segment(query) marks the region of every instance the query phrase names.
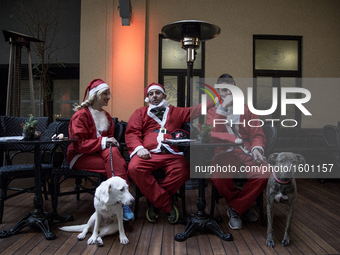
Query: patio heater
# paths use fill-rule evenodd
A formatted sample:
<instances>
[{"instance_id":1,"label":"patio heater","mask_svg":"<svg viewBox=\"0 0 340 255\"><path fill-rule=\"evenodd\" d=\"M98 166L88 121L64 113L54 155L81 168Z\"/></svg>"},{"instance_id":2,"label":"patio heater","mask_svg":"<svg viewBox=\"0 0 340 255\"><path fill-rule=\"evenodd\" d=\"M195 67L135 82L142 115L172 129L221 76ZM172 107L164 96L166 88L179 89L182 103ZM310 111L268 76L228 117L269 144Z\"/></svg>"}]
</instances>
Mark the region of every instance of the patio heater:
<instances>
[{"instance_id":1,"label":"patio heater","mask_svg":"<svg viewBox=\"0 0 340 255\"><path fill-rule=\"evenodd\" d=\"M22 96L22 90L29 87L29 95L30 105L24 107L34 116L36 116L35 108L34 91L33 83L32 64L31 57L30 42L42 42L42 41L33 37L27 35L12 31L8 30L2 30L6 41L8 41L11 45L10 49L10 53L8 75L7 93L6 102L6 116L15 116L19 117L23 113L21 112ZM26 52L22 50L26 47ZM28 86L24 87L28 81ZM28 71L28 77L26 76Z\"/></svg>"},{"instance_id":2,"label":"patio heater","mask_svg":"<svg viewBox=\"0 0 340 255\"><path fill-rule=\"evenodd\" d=\"M193 75L193 66L195 59L196 50L200 47L200 42L212 39L219 35L221 29L217 26L203 21L195 20L182 20L165 25L162 29L162 32L164 36L172 40L181 42L181 47L186 50L187 72L187 101L186 106L190 108L191 98L191 83ZM214 219L205 213L206 202L205 199L205 179L199 179L199 195L197 201L198 212L194 215L188 216L187 225L183 233L176 234L175 239L177 241L185 241L193 231L198 230L202 231L209 230L213 231L220 238L227 241L232 241L233 239L232 235L228 233L224 233ZM182 101L178 102L178 106L185 107L185 97ZM185 93L185 88L178 88L178 94Z\"/></svg>"},{"instance_id":3,"label":"patio heater","mask_svg":"<svg viewBox=\"0 0 340 255\"><path fill-rule=\"evenodd\" d=\"M181 42L181 47L186 51L187 73L187 101L186 106L189 107L191 102L191 97L190 90L191 86L190 83L193 76L193 66L195 59L196 51L200 46L200 42L209 40L219 35L221 29L217 26L206 22L195 20L182 20L184 21L179 21L168 24L162 28L162 34L166 37L172 40L176 41ZM184 99L179 101L178 102L178 106L183 107L185 106L185 97L180 97ZM185 94L185 87L178 87L178 94Z\"/></svg>"}]
</instances>

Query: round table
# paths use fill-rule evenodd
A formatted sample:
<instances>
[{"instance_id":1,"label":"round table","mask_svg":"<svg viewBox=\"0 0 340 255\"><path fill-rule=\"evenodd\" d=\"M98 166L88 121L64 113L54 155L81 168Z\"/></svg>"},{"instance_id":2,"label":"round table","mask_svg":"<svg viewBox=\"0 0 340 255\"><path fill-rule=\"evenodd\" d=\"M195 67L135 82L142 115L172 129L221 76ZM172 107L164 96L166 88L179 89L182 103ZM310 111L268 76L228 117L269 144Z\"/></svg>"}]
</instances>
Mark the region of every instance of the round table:
<instances>
[{"instance_id":1,"label":"round table","mask_svg":"<svg viewBox=\"0 0 340 255\"><path fill-rule=\"evenodd\" d=\"M215 218L205 213L206 204L205 195L205 178L199 178L199 192L197 202L197 208L198 210L196 214L193 214L187 217L186 222L187 224L185 230L181 233L176 234L174 239L181 242L186 240L194 231L203 231L210 230L221 239L227 241L232 241L233 239L232 234L223 232L216 221ZM189 141L182 142L181 140L175 141L163 141L163 143L174 145L181 147L190 147L190 154L196 156L200 160L212 160L211 153L207 153L207 150L211 152L218 147L237 147L242 146L242 144L230 143L202 143L198 141Z\"/></svg>"},{"instance_id":2,"label":"round table","mask_svg":"<svg viewBox=\"0 0 340 255\"><path fill-rule=\"evenodd\" d=\"M22 229L27 226L31 227L36 226L42 231L44 235L47 240L52 240L56 238L55 233L51 232L50 227L50 222L53 221L54 214L49 214L43 211L43 200L41 190L41 155L42 145L51 144L58 145L69 144L75 140L50 140L52 139L44 140L37 139L33 140L22 140L12 139L9 137L6 139L0 139L0 149L3 151L11 149L12 151L14 147L21 147L28 148L34 152L34 171L35 175L34 180L34 188L35 190L33 202L35 208L33 214L29 213L21 220L11 229L7 231L0 231L0 238L12 236Z\"/></svg>"}]
</instances>

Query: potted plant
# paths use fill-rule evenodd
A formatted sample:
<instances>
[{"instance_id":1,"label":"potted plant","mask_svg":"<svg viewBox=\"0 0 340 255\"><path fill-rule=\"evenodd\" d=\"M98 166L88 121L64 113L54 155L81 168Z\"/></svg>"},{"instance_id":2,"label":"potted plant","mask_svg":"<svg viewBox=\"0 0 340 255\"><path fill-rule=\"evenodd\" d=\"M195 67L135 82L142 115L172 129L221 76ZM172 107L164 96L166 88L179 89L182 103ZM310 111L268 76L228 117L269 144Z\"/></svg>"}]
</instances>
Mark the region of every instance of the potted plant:
<instances>
[{"instance_id":1,"label":"potted plant","mask_svg":"<svg viewBox=\"0 0 340 255\"><path fill-rule=\"evenodd\" d=\"M23 129L23 132L24 140L33 140L35 137L35 127L37 123L37 120L34 120L34 116L31 115L29 119L23 123L21 125Z\"/></svg>"},{"instance_id":2,"label":"potted plant","mask_svg":"<svg viewBox=\"0 0 340 255\"><path fill-rule=\"evenodd\" d=\"M198 129L199 133L198 136L198 140L202 142L203 143L205 143L210 142L211 138L211 128L210 124L202 124L204 125L198 124Z\"/></svg>"}]
</instances>

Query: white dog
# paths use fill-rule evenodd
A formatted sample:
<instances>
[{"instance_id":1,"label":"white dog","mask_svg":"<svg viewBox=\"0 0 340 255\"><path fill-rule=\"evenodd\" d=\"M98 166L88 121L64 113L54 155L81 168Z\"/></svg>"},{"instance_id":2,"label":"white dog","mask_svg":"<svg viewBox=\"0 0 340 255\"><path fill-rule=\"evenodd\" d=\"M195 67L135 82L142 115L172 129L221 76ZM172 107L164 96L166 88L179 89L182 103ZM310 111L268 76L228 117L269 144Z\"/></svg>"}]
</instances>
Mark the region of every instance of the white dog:
<instances>
[{"instance_id":1,"label":"white dog","mask_svg":"<svg viewBox=\"0 0 340 255\"><path fill-rule=\"evenodd\" d=\"M95 211L90 218L87 223L82 225L66 226L60 228L61 230L71 232L82 232L76 237L80 240L85 239L86 235L89 231L92 232L92 236L88 239L87 243L92 244L103 245L102 237L115 233L119 230L120 244L127 244L129 241L125 234L123 223L123 205L130 205L135 201L128 189L128 186L125 180L119 177L113 177L101 183L95 192L94 205Z\"/></svg>"}]
</instances>

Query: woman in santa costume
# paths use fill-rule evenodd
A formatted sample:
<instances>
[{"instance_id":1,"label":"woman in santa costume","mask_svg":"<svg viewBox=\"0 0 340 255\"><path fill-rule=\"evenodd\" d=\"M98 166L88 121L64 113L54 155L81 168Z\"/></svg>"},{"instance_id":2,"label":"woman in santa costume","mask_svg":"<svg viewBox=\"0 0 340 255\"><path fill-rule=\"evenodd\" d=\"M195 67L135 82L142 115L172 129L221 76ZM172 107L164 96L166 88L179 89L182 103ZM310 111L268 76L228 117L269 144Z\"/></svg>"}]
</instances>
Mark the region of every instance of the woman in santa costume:
<instances>
[{"instance_id":1,"label":"woman in santa costume","mask_svg":"<svg viewBox=\"0 0 340 255\"><path fill-rule=\"evenodd\" d=\"M148 200L151 203L148 208L146 214L147 220L153 223L157 221L160 209L167 214L169 223L173 224L177 222L179 218L179 213L176 207L172 202L172 197L177 191L190 177L190 172L189 163L181 151L179 152L177 146L170 146L161 142L168 138L172 138L171 132L182 127L184 123L190 121L190 117L194 118L199 116L201 112L201 104L188 108L168 106L166 99L166 93L163 85L156 83L151 83L145 90L145 101L149 102L149 106L144 107L137 109L129 119L127 129L125 135L125 139L131 159L128 169L128 173L131 178ZM162 169L167 177L160 183L153 177L152 172L158 169ZM215 106L213 100L209 100L207 107Z\"/></svg>"},{"instance_id":2,"label":"woman in santa costume","mask_svg":"<svg viewBox=\"0 0 340 255\"><path fill-rule=\"evenodd\" d=\"M262 172L260 167L261 163L257 159L264 161L263 155L266 139L259 122L253 121L251 127L247 124L249 120L259 120L258 116L250 112L247 105L244 106L244 115L239 115L233 114L233 97L231 91L226 88L219 88L217 91L222 100L222 105L218 102L216 106L208 110L207 123L213 126L214 119L227 119L228 123L217 125L211 129L211 138L221 141L234 142L239 138L244 144L246 149L252 156L246 156L241 148L233 148L226 150L226 148L216 148L212 165L227 166L236 166L236 169L240 169L241 163L246 166L257 166L258 172L252 172L246 173L247 182L242 190L236 188L233 177L243 178L235 173L225 173L213 174L212 179L213 184L219 192L225 199L228 205L227 213L230 219L229 226L233 229L240 229L242 225L241 215L246 220L250 222L256 221L258 217L256 212L251 207L257 197L266 187L270 172ZM222 83L236 85L232 76L228 74L223 74L218 78L217 83ZM236 123L231 126L230 123Z\"/></svg>"},{"instance_id":3,"label":"woman in santa costume","mask_svg":"<svg viewBox=\"0 0 340 255\"><path fill-rule=\"evenodd\" d=\"M114 123L112 118L108 112L101 108L107 106L111 96L109 87L102 79L95 79L89 83L85 91L83 101L80 105L76 104L74 108L75 112L70 121L69 128L69 134L71 139L77 139L68 147L67 156L67 161L70 168L103 173L109 179L112 175L122 177L128 184L127 165L122 157L118 148L114 146L110 147L110 143L120 146L114 136ZM129 220L135 218L129 206L124 206L124 219ZM111 169L110 152L110 148L112 152L113 169ZM88 91L88 100L85 99Z\"/></svg>"}]
</instances>

